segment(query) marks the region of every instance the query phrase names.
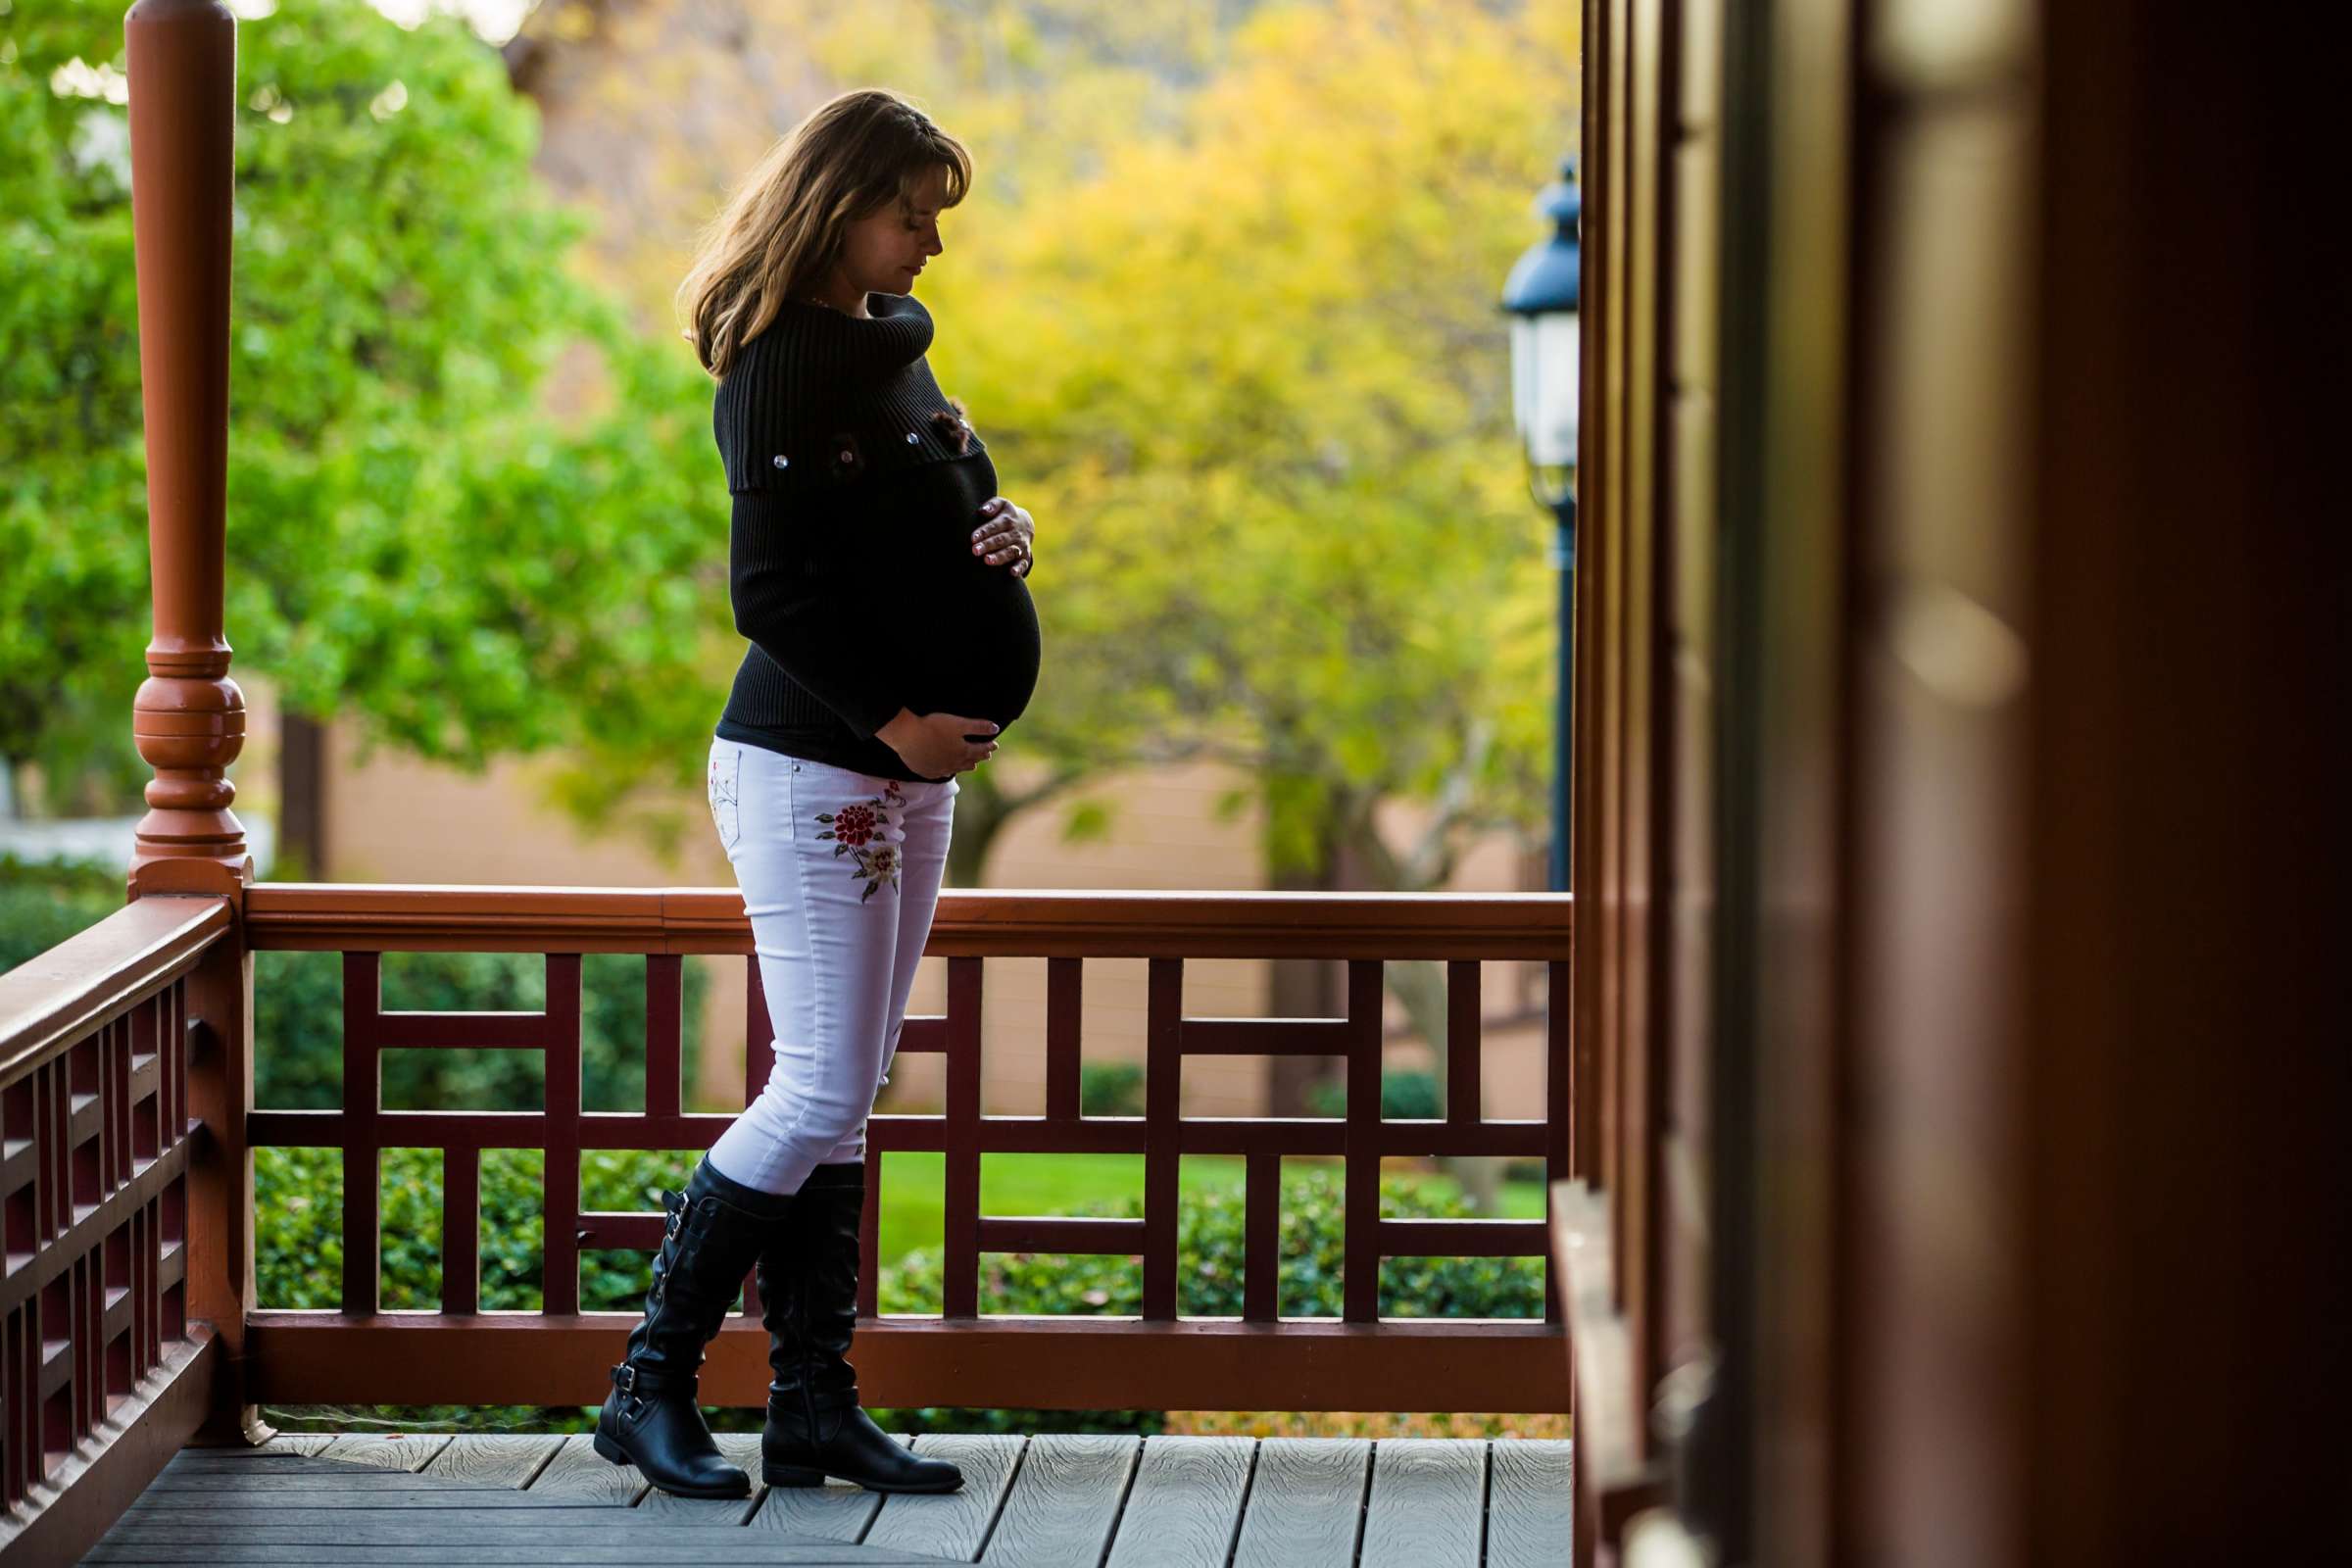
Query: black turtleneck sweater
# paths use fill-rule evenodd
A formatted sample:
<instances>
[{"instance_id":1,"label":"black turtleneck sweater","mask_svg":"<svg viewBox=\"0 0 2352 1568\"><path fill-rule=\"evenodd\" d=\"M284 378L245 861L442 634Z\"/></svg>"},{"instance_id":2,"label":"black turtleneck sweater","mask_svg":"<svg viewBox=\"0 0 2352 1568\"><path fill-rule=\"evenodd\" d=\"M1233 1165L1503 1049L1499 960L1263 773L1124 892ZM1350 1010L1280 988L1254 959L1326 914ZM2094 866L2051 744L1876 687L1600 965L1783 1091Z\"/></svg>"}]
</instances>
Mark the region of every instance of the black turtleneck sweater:
<instances>
[{"instance_id":1,"label":"black turtleneck sweater","mask_svg":"<svg viewBox=\"0 0 2352 1568\"><path fill-rule=\"evenodd\" d=\"M882 777L920 778L875 732L901 710L956 713L1009 725L1025 709L1040 671L1040 630L1025 583L1004 565L989 565L970 550L980 506L996 494L997 474L984 445L942 395L924 358L934 330L927 311L910 296L870 295L866 319L798 301L783 304L774 322L742 348L716 391L712 424L733 500L729 576L736 626L751 641L715 733L719 736Z\"/></svg>"}]
</instances>

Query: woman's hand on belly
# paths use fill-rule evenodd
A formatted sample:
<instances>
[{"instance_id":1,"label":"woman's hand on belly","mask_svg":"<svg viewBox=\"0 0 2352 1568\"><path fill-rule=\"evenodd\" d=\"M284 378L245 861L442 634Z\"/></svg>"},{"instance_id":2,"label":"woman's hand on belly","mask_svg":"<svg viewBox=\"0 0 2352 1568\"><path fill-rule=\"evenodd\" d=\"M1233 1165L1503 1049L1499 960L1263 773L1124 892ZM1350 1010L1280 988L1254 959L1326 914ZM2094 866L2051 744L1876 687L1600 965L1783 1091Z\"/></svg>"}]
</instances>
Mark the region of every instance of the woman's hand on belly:
<instances>
[{"instance_id":1,"label":"woman's hand on belly","mask_svg":"<svg viewBox=\"0 0 2352 1568\"><path fill-rule=\"evenodd\" d=\"M1034 519L1027 511L1004 496L993 497L979 509L981 524L972 534L972 550L989 565L1006 565L1015 576L1026 577L1034 562Z\"/></svg>"},{"instance_id":2,"label":"woman's hand on belly","mask_svg":"<svg viewBox=\"0 0 2352 1568\"><path fill-rule=\"evenodd\" d=\"M997 750L994 739L972 740L970 736L994 736L1001 727L991 720L942 712L916 714L905 708L876 733L917 774L934 780L975 768Z\"/></svg>"}]
</instances>

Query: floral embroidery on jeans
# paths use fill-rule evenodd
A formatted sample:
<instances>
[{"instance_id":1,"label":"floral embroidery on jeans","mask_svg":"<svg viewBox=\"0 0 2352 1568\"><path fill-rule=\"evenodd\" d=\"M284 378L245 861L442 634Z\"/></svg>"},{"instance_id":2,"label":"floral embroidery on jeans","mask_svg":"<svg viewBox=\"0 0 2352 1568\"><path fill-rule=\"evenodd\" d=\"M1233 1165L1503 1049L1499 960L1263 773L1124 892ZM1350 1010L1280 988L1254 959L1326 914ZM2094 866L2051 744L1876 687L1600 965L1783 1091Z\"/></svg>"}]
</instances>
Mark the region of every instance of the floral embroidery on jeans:
<instances>
[{"instance_id":1,"label":"floral embroidery on jeans","mask_svg":"<svg viewBox=\"0 0 2352 1568\"><path fill-rule=\"evenodd\" d=\"M897 782L890 781L881 795L843 806L838 812L817 812L814 819L827 827L816 838L835 841L834 857L854 857L853 878L866 884L860 899L861 904L886 885L898 891L901 859L898 848L883 837L889 809L905 809L906 800Z\"/></svg>"},{"instance_id":2,"label":"floral embroidery on jeans","mask_svg":"<svg viewBox=\"0 0 2352 1568\"><path fill-rule=\"evenodd\" d=\"M714 822L724 850L731 852L740 834L739 782L742 757L740 751L712 755L710 767L709 796Z\"/></svg>"}]
</instances>

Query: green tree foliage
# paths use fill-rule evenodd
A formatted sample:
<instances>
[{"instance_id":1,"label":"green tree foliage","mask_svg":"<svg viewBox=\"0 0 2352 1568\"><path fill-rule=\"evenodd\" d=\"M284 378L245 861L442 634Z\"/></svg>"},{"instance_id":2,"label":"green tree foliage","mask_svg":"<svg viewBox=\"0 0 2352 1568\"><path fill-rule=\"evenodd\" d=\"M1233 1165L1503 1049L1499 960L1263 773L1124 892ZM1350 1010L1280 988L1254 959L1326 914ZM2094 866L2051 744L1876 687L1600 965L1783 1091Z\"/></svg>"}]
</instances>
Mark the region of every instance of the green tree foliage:
<instances>
[{"instance_id":1,"label":"green tree foliage","mask_svg":"<svg viewBox=\"0 0 2352 1568\"><path fill-rule=\"evenodd\" d=\"M509 87L499 59L452 18L404 30L361 0L305 0L239 26L226 619L239 672L265 671L296 710L353 720L366 737L476 767L497 754L571 745L599 758L645 756L647 734L673 735L687 708L709 716L724 667L723 500L709 454L707 387L671 343L648 343L566 262L586 224L549 200L530 171L537 117ZM135 780L125 722L147 634L146 505L121 6L116 0L0 0L0 754L69 771L101 760Z\"/></svg>"},{"instance_id":2,"label":"green tree foliage","mask_svg":"<svg viewBox=\"0 0 2352 1568\"><path fill-rule=\"evenodd\" d=\"M122 874L107 866L86 862L26 862L12 855L0 854L0 973L4 973L101 920L124 905L124 884Z\"/></svg>"}]
</instances>

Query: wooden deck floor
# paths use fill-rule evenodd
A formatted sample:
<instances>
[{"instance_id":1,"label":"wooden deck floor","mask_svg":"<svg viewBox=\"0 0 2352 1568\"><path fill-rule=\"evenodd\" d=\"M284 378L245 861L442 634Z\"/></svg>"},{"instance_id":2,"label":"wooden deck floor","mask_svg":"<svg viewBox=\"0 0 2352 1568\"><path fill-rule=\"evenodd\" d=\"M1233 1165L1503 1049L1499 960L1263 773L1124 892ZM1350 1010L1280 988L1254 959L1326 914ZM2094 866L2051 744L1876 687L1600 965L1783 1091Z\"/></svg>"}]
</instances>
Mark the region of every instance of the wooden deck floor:
<instances>
[{"instance_id":1,"label":"wooden deck floor","mask_svg":"<svg viewBox=\"0 0 2352 1568\"><path fill-rule=\"evenodd\" d=\"M956 1495L884 1498L847 1486L766 1491L738 1501L686 1500L650 1491L638 1472L596 1457L585 1437L282 1436L259 1450L184 1449L84 1561L111 1564L744 1564L848 1565L971 1562L1044 1568L1551 1568L1568 1562L1570 1445L1564 1442L1415 1440L924 1436L914 1446L961 1464L967 1484ZM722 1436L729 1456L758 1476L757 1436Z\"/></svg>"}]
</instances>

